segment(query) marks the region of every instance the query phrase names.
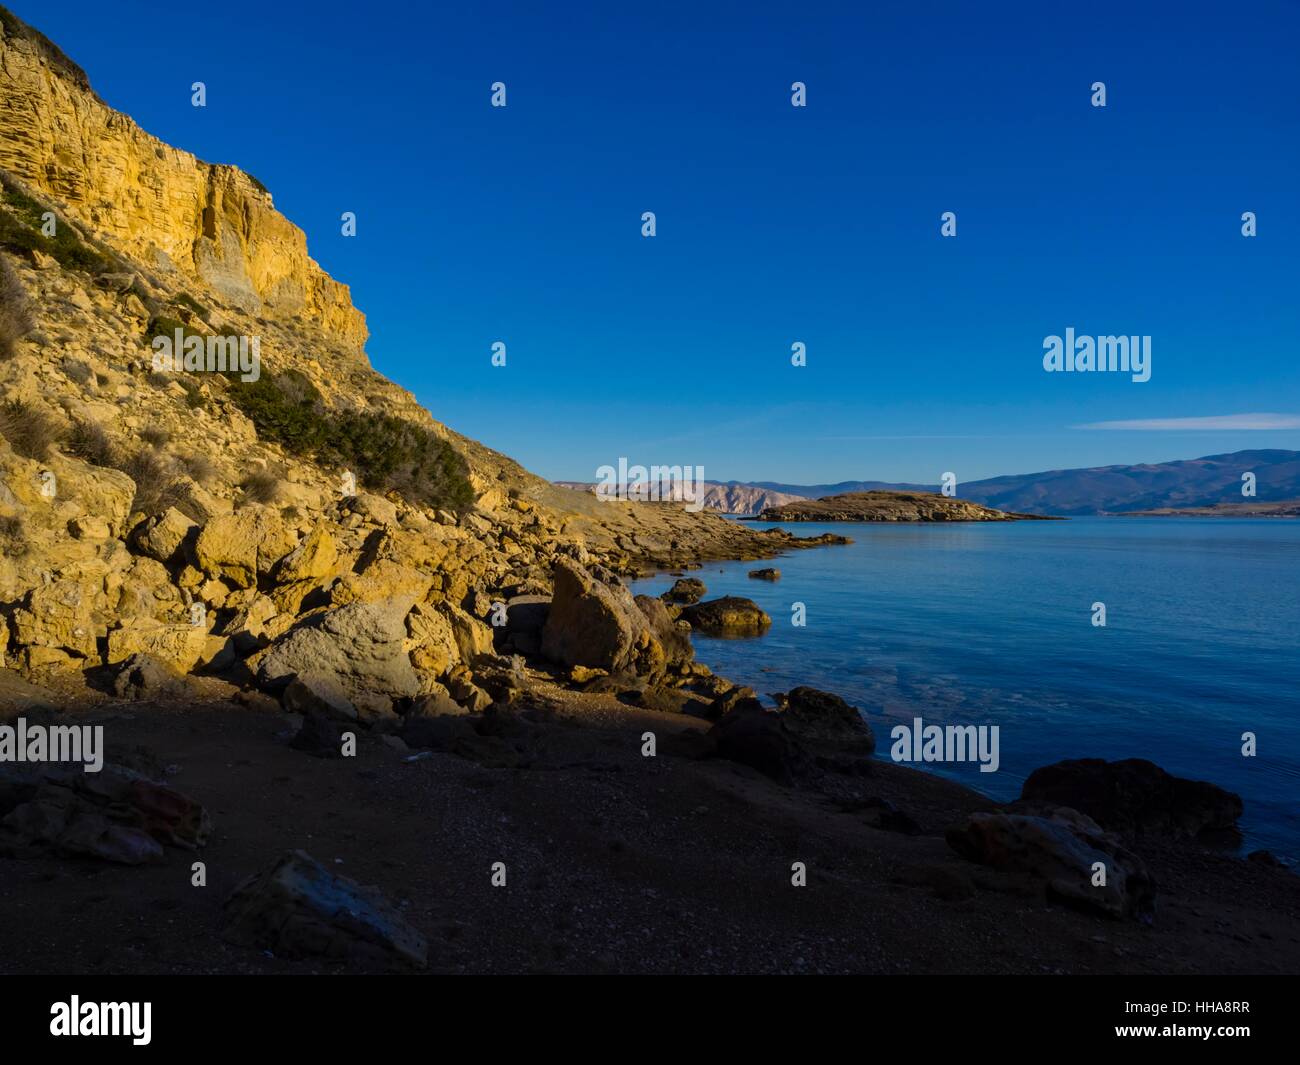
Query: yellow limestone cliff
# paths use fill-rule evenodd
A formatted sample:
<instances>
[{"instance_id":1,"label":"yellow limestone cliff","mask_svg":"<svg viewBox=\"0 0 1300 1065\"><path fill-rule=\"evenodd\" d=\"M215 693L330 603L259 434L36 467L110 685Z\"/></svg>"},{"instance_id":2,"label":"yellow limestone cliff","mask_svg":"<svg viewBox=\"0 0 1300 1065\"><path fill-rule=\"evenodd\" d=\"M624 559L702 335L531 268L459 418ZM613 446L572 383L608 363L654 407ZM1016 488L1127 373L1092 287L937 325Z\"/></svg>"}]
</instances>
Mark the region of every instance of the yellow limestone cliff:
<instances>
[{"instance_id":1,"label":"yellow limestone cliff","mask_svg":"<svg viewBox=\"0 0 1300 1065\"><path fill-rule=\"evenodd\" d=\"M0 165L67 210L73 218L145 262L201 280L234 305L254 314L285 318L299 314L313 319L326 334L359 353L368 336L364 316L352 305L348 288L328 276L308 255L304 233L275 209L270 194L248 175L233 166L209 164L146 133L131 118L110 108L91 90L86 75L48 40L0 8Z\"/></svg>"}]
</instances>

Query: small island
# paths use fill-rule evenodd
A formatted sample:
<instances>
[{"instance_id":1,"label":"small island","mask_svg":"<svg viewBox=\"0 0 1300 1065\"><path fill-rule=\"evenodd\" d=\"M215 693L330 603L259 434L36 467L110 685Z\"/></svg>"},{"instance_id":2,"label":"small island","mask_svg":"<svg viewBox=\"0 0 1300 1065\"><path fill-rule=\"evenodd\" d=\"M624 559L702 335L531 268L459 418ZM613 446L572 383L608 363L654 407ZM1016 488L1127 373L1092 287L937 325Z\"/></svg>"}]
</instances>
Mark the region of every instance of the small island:
<instances>
[{"instance_id":1,"label":"small island","mask_svg":"<svg viewBox=\"0 0 1300 1065\"><path fill-rule=\"evenodd\" d=\"M767 508L760 513L756 520L786 522L966 522L1032 520L1063 520L1041 516L1000 511L968 501L935 493L903 491L874 490L829 496L814 500L801 500Z\"/></svg>"}]
</instances>

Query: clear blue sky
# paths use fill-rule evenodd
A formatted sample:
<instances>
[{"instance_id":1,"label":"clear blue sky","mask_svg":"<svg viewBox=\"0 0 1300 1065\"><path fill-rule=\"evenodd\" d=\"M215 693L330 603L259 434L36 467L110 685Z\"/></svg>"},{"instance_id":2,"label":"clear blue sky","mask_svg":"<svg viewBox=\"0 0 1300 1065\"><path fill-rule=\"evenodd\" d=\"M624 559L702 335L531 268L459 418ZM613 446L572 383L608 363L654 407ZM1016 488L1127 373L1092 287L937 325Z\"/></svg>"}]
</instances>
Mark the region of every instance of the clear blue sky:
<instances>
[{"instance_id":1,"label":"clear blue sky","mask_svg":"<svg viewBox=\"0 0 1300 1065\"><path fill-rule=\"evenodd\" d=\"M1047 468L1182 458L1250 447L1300 447L1300 11L1296 2L1196 3L577 3L243 2L212 4L14 0L8 5L65 48L108 102L169 143L256 174L370 320L370 358L445 422L553 478L592 479L602 463L702 463L707 477L815 482L865 478L934 482L947 469L964 479ZM1044 373L1042 339L1070 327L1087 334L1151 334L1153 379ZM1099 422L1217 417L1277 413L1292 429L1085 429ZM958 213L958 237L939 237L940 213ZM208 108L189 106L192 81L207 82ZM490 84L507 83L508 107L489 107ZM358 237L339 235L342 211L358 213ZM808 83L808 107L789 106L794 80ZM807 343L809 366L790 367L790 344ZM657 212L658 236L641 238L641 212ZM1258 213L1259 237L1239 235L1245 210ZM1090 106L1090 85L1106 82L1107 108ZM507 367L490 366L490 345L507 343Z\"/></svg>"}]
</instances>

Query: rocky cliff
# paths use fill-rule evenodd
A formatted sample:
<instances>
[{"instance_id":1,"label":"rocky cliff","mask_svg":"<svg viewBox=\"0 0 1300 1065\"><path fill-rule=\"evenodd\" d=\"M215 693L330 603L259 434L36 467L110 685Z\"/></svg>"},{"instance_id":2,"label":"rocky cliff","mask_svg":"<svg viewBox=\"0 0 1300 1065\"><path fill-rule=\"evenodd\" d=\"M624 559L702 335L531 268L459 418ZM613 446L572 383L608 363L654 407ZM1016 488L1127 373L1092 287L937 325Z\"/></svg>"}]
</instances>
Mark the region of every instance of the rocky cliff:
<instances>
[{"instance_id":1,"label":"rocky cliff","mask_svg":"<svg viewBox=\"0 0 1300 1065\"><path fill-rule=\"evenodd\" d=\"M40 34L0 8L0 652L4 666L34 677L107 674L125 693L175 674L206 673L303 702L294 679L311 666L319 674L315 702L383 716L421 696L449 697L479 709L503 668L498 649L537 653L541 645L516 631L549 600L560 564L590 567L611 582L608 638L659 670L674 633L658 615L643 620L615 575L724 557L765 558L796 543L787 533L761 533L673 504L608 502L554 487L506 457L435 422L409 393L373 370L364 356L365 324L346 291L311 262L302 232L275 211L269 195L239 169L211 165L161 143L98 99L81 70ZM195 346L196 361L164 366L154 358L159 337ZM260 361L255 374L212 360L255 341Z\"/></svg>"},{"instance_id":2,"label":"rocky cliff","mask_svg":"<svg viewBox=\"0 0 1300 1065\"><path fill-rule=\"evenodd\" d=\"M254 314L287 318L298 315L314 320L327 335L359 352L367 336L364 316L352 306L347 287L333 280L308 256L304 233L275 210L270 193L253 178L234 166L209 164L146 133L129 117L111 109L92 91L84 73L47 40L5 11L0 21L0 165L98 236L110 240L146 266L207 284L230 303Z\"/></svg>"}]
</instances>

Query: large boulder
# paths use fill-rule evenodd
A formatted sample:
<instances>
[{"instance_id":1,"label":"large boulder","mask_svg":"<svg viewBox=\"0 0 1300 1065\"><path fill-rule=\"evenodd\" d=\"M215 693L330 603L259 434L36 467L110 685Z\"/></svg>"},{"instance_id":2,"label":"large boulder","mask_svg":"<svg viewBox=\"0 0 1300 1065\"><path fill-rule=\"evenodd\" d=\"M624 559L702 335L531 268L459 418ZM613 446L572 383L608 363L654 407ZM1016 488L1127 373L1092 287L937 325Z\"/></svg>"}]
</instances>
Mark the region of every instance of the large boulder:
<instances>
[{"instance_id":1,"label":"large boulder","mask_svg":"<svg viewBox=\"0 0 1300 1065\"><path fill-rule=\"evenodd\" d=\"M542 638L550 607L551 597L543 595L517 595L506 601L506 622L499 649L531 656L540 655L542 648Z\"/></svg>"},{"instance_id":2,"label":"large boulder","mask_svg":"<svg viewBox=\"0 0 1300 1065\"><path fill-rule=\"evenodd\" d=\"M339 559L338 545L326 526L317 524L296 548L278 562L274 574L277 583L288 584L303 581L315 581L332 576L336 573Z\"/></svg>"},{"instance_id":3,"label":"large boulder","mask_svg":"<svg viewBox=\"0 0 1300 1065\"><path fill-rule=\"evenodd\" d=\"M604 584L575 562L563 558L557 562L554 574L554 593L542 636L542 653L548 659L569 667L577 665L606 670L610 673L645 673L664 668L664 651L651 631L650 624L625 587Z\"/></svg>"},{"instance_id":4,"label":"large boulder","mask_svg":"<svg viewBox=\"0 0 1300 1065\"><path fill-rule=\"evenodd\" d=\"M358 602L378 602L403 594L409 594L418 601L425 597L433 583L431 576L405 563L389 558L366 558L360 564L358 570L344 574L331 588L331 603L337 606Z\"/></svg>"},{"instance_id":5,"label":"large boulder","mask_svg":"<svg viewBox=\"0 0 1300 1065\"><path fill-rule=\"evenodd\" d=\"M184 695L185 683L180 673L170 664L145 653L135 653L121 662L113 678L113 692L118 698L133 700L173 698Z\"/></svg>"},{"instance_id":6,"label":"large boulder","mask_svg":"<svg viewBox=\"0 0 1300 1065\"><path fill-rule=\"evenodd\" d=\"M197 567L210 577L220 577L241 588L255 587L259 575L269 575L275 563L297 547L296 534L280 518L274 509L257 504L251 504L233 513L214 517L203 528L195 541L194 552Z\"/></svg>"},{"instance_id":7,"label":"large boulder","mask_svg":"<svg viewBox=\"0 0 1300 1065\"><path fill-rule=\"evenodd\" d=\"M1090 816L1108 830L1131 834L1149 833L1176 838L1192 838L1204 833L1233 832L1244 808L1240 797L1210 783L1175 777L1148 760L1136 759L1108 762L1101 759L1066 760L1033 771L1022 787L1021 800L1071 807Z\"/></svg>"},{"instance_id":8,"label":"large boulder","mask_svg":"<svg viewBox=\"0 0 1300 1065\"><path fill-rule=\"evenodd\" d=\"M174 563L180 559L183 547L188 543L192 543L198 532L198 524L175 508L168 508L164 513L152 516L136 527L132 533L132 543L136 550L147 557L165 565Z\"/></svg>"},{"instance_id":9,"label":"large boulder","mask_svg":"<svg viewBox=\"0 0 1300 1065\"><path fill-rule=\"evenodd\" d=\"M1141 860L1087 816L1069 808L1055 808L1038 815L984 812L971 814L964 824L950 828L945 835L950 846L968 860L1012 873L1024 874L1044 881L1048 896L1113 917L1149 918L1153 911L1156 887Z\"/></svg>"},{"instance_id":10,"label":"large boulder","mask_svg":"<svg viewBox=\"0 0 1300 1065\"><path fill-rule=\"evenodd\" d=\"M68 578L32 589L22 606L13 612L14 643L25 648L24 662L32 668L48 664L65 665L71 656L85 659L96 657L96 627L92 614L94 589L74 579Z\"/></svg>"},{"instance_id":11,"label":"large boulder","mask_svg":"<svg viewBox=\"0 0 1300 1065\"><path fill-rule=\"evenodd\" d=\"M203 628L186 623L173 623L138 617L129 619L126 623L108 633L107 664L113 664L124 661L138 654L147 655L183 673L191 672L204 653L207 635Z\"/></svg>"},{"instance_id":12,"label":"large boulder","mask_svg":"<svg viewBox=\"0 0 1300 1065\"><path fill-rule=\"evenodd\" d=\"M257 666L259 683L274 689L284 688L299 674L316 673L333 677L358 708L379 707L387 699L411 697L421 693L421 684L406 651L407 633L405 619L413 604L410 596L403 596L376 603L357 603L312 616L283 635L261 654Z\"/></svg>"},{"instance_id":13,"label":"large boulder","mask_svg":"<svg viewBox=\"0 0 1300 1065\"><path fill-rule=\"evenodd\" d=\"M787 726L806 744L824 749L829 753L870 755L875 749L875 737L858 709L837 695L801 685L788 693L774 696L781 710Z\"/></svg>"},{"instance_id":14,"label":"large boulder","mask_svg":"<svg viewBox=\"0 0 1300 1065\"><path fill-rule=\"evenodd\" d=\"M441 608L450 625L461 661L471 663L480 655L491 655L495 652L493 633L491 627L465 610L450 603L443 603Z\"/></svg>"},{"instance_id":15,"label":"large boulder","mask_svg":"<svg viewBox=\"0 0 1300 1065\"><path fill-rule=\"evenodd\" d=\"M166 844L192 851L205 845L211 832L211 818L202 806L176 790L121 767L105 764L99 772L45 767L34 787L4 788L0 779L0 790L21 799L0 821L0 853L23 856L52 852L133 865L162 859Z\"/></svg>"},{"instance_id":16,"label":"large boulder","mask_svg":"<svg viewBox=\"0 0 1300 1065\"><path fill-rule=\"evenodd\" d=\"M746 765L781 783L789 784L811 767L812 760L795 734L787 727L781 714L765 710L755 701L741 704L721 718L708 734L714 740L716 756Z\"/></svg>"},{"instance_id":17,"label":"large boulder","mask_svg":"<svg viewBox=\"0 0 1300 1065\"><path fill-rule=\"evenodd\" d=\"M307 671L296 675L283 692L282 703L287 711L307 716L318 715L335 721L355 721L358 717L357 710L336 678L329 674Z\"/></svg>"},{"instance_id":18,"label":"large boulder","mask_svg":"<svg viewBox=\"0 0 1300 1065\"><path fill-rule=\"evenodd\" d=\"M662 594L662 599L668 602L687 605L698 603L707 592L707 588L702 580L692 577L684 577L676 580L669 590Z\"/></svg>"},{"instance_id":19,"label":"large boulder","mask_svg":"<svg viewBox=\"0 0 1300 1065\"><path fill-rule=\"evenodd\" d=\"M668 668L681 670L693 661L694 649L689 637L689 628L680 627L661 599L640 595L634 598L634 602L645 618L654 637L662 647L665 664Z\"/></svg>"},{"instance_id":20,"label":"large boulder","mask_svg":"<svg viewBox=\"0 0 1300 1065\"><path fill-rule=\"evenodd\" d=\"M688 606L682 611L682 616L693 628L709 635L732 636L756 635L764 632L771 626L771 617L760 608L753 601L742 597L728 596Z\"/></svg>"},{"instance_id":21,"label":"large boulder","mask_svg":"<svg viewBox=\"0 0 1300 1065\"><path fill-rule=\"evenodd\" d=\"M0 669L0 718L38 711L53 711L58 704L58 697L47 689L30 682L7 670ZM0 631L4 623L0 620Z\"/></svg>"},{"instance_id":22,"label":"large boulder","mask_svg":"<svg viewBox=\"0 0 1300 1065\"><path fill-rule=\"evenodd\" d=\"M460 653L451 622L444 614L427 604L417 604L406 619L408 634L407 647L412 665L419 671L439 678L460 660Z\"/></svg>"}]
</instances>

